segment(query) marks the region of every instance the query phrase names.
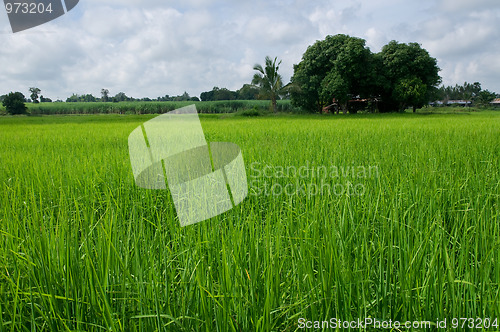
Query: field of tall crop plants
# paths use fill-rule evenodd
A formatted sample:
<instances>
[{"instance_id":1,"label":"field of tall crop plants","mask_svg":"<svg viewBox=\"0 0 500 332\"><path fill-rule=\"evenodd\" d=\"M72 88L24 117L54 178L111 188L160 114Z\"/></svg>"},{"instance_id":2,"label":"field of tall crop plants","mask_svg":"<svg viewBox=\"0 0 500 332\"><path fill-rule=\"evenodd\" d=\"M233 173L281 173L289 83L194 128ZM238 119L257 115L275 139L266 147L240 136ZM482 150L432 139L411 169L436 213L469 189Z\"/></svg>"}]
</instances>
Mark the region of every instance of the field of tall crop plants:
<instances>
[{"instance_id":1,"label":"field of tall crop plants","mask_svg":"<svg viewBox=\"0 0 500 332\"><path fill-rule=\"evenodd\" d=\"M222 113L233 113L252 109L256 109L264 112L269 110L270 106L270 101L262 100L230 100L226 101L208 101L202 102L180 101L153 101L145 102L141 101L121 102L74 102L35 103L27 103L29 115L57 115L80 114L126 114L131 115L135 114L139 115L144 114L159 114L168 112L188 105L195 104L199 113L219 114ZM296 113L300 111L297 107L293 107L290 100L280 100L278 103L278 111L283 112L292 112ZM3 111L0 103L0 114Z\"/></svg>"},{"instance_id":2,"label":"field of tall crop plants","mask_svg":"<svg viewBox=\"0 0 500 332\"><path fill-rule=\"evenodd\" d=\"M396 331L437 330L437 323L447 319L448 331L459 318L472 318L488 330L500 330L500 112L463 112L459 114L365 114L330 116L308 115L270 115L258 117L200 115L207 142L233 142L242 149L249 187L248 197L233 209L217 217L186 227L180 227L169 191L140 189L135 185L128 152L127 137L138 126L162 112L125 110L119 114L76 116L0 117L0 331L295 331L310 327L325 331L339 321L422 322L420 328L392 328ZM370 324L365 330L379 330Z\"/></svg>"}]
</instances>

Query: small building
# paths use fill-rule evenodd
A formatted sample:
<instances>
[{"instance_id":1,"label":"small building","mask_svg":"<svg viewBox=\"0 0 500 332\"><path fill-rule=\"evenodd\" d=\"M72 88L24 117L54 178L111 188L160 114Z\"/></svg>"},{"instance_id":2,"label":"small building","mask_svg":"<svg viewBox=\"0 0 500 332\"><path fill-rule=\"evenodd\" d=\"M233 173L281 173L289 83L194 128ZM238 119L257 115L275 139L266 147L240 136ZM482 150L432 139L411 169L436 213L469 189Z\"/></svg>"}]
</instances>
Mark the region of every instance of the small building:
<instances>
[{"instance_id":1,"label":"small building","mask_svg":"<svg viewBox=\"0 0 500 332\"><path fill-rule=\"evenodd\" d=\"M348 101L345 105L341 105L334 97L331 105L326 106L322 108L322 113L327 114L331 113L332 114L338 114L341 110L345 114L347 111L352 114L356 114L359 111L364 111L375 112L378 108L379 98L367 98L363 99L358 96Z\"/></svg>"},{"instance_id":2,"label":"small building","mask_svg":"<svg viewBox=\"0 0 500 332\"><path fill-rule=\"evenodd\" d=\"M472 102L468 100L448 100L447 104L450 105L464 106L470 106Z\"/></svg>"},{"instance_id":3,"label":"small building","mask_svg":"<svg viewBox=\"0 0 500 332\"><path fill-rule=\"evenodd\" d=\"M472 105L472 102L468 100L442 100L444 101L437 100L439 101L430 102L429 105L434 106L457 106L468 107Z\"/></svg>"},{"instance_id":4,"label":"small building","mask_svg":"<svg viewBox=\"0 0 500 332\"><path fill-rule=\"evenodd\" d=\"M494 99L491 103L490 101L490 104L495 107L500 107L500 98L498 98Z\"/></svg>"}]
</instances>

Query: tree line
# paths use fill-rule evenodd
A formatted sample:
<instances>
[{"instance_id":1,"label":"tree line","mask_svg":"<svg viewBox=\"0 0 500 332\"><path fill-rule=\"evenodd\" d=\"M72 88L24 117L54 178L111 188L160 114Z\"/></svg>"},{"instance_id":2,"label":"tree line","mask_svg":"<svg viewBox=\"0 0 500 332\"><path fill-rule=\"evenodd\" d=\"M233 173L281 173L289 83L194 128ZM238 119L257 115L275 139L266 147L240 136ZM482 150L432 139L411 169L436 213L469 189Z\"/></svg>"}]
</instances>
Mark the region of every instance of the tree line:
<instances>
[{"instance_id":1,"label":"tree line","mask_svg":"<svg viewBox=\"0 0 500 332\"><path fill-rule=\"evenodd\" d=\"M294 73L289 84L285 85L279 71L281 63L277 58L266 57L264 66L257 64L253 67L256 72L250 84L245 84L237 91L216 87L200 94L200 98L191 96L186 92L178 96L166 95L155 99L145 98L138 99L128 96L122 91L111 97L108 89L102 89L100 98L88 94L82 95L74 94L66 99L66 102L180 101L204 101L265 99L271 101L271 108L276 112L276 100L281 99L291 99L293 105L309 112L341 111L354 113L361 109L383 112L401 111L411 106L414 110L439 99L445 104L449 101L458 99L473 102L478 105L486 105L498 96L493 92L482 90L479 81L472 84L465 82L463 86L438 87L441 82L437 61L418 43L400 43L394 40L384 46L380 53L372 53L363 39L342 34L337 34L316 42L307 48L300 62L294 66ZM7 95L0 96L0 100L11 114L21 114L26 112L25 102L52 102L51 98L44 98L39 88L29 87L30 99L26 99L22 92L12 92Z\"/></svg>"},{"instance_id":2,"label":"tree line","mask_svg":"<svg viewBox=\"0 0 500 332\"><path fill-rule=\"evenodd\" d=\"M458 101L464 101L468 105L485 106L489 105L491 101L500 96L495 93L488 90L482 90L481 83L477 82L471 83L466 82L462 85L448 86L441 86L438 91L438 95L436 100L439 100L443 105L452 104Z\"/></svg>"}]
</instances>

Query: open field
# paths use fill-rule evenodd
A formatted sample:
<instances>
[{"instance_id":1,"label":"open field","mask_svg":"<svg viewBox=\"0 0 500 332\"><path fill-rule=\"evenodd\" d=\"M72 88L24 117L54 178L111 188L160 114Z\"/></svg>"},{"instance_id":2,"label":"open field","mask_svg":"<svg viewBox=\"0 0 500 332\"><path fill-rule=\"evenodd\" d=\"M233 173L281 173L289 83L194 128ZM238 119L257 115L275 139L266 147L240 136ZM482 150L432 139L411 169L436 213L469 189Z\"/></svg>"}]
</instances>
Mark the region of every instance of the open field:
<instances>
[{"instance_id":1,"label":"open field","mask_svg":"<svg viewBox=\"0 0 500 332\"><path fill-rule=\"evenodd\" d=\"M463 317L500 319L500 111L456 114L389 114L342 116L272 116L249 118L238 116L200 115L207 141L233 142L240 146L246 164L250 193L243 203L225 214L181 229L169 192L136 188L129 162L127 139L130 132L153 115L109 115L34 117L0 117L0 331L294 331L299 329L299 319L314 320L374 318L384 321L431 321Z\"/></svg>"}]
</instances>

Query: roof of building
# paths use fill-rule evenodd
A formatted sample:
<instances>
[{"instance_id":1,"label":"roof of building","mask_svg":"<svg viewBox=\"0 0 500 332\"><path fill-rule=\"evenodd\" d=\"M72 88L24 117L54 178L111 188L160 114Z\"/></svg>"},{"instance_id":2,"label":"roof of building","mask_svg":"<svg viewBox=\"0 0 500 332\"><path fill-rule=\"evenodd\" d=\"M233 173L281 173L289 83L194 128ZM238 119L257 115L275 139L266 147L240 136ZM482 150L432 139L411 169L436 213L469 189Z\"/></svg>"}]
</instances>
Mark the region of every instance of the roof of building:
<instances>
[{"instance_id":1,"label":"roof of building","mask_svg":"<svg viewBox=\"0 0 500 332\"><path fill-rule=\"evenodd\" d=\"M468 100L467 101L465 100L448 100L448 104L469 104L472 102Z\"/></svg>"}]
</instances>

